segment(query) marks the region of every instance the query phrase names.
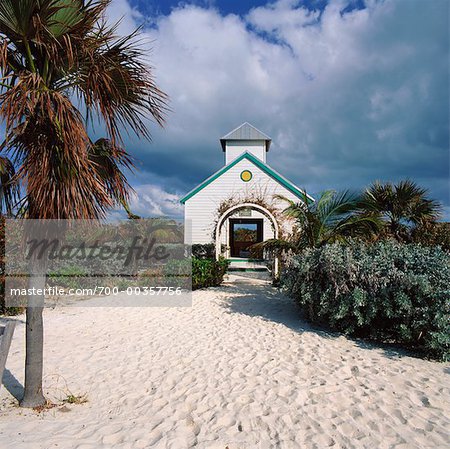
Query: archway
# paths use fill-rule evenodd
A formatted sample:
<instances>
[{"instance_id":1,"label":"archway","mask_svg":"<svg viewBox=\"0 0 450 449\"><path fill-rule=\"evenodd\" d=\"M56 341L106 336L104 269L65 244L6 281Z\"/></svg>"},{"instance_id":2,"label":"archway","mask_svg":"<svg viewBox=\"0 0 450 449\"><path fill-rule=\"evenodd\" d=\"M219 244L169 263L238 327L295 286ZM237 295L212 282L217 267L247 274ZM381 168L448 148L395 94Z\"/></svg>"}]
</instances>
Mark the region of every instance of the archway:
<instances>
[{"instance_id":1,"label":"archway","mask_svg":"<svg viewBox=\"0 0 450 449\"><path fill-rule=\"evenodd\" d=\"M258 211L266 217L267 217L271 224L274 233L274 237L276 240L279 236L279 227L277 221L272 213L268 210L262 206L254 203L242 203L237 205L233 206L228 209L219 217L216 228L215 233L215 245L216 259L220 258L221 252L221 238L222 228L227 219L240 209L250 209ZM278 258L275 257L274 264L274 269L275 275L278 275Z\"/></svg>"}]
</instances>

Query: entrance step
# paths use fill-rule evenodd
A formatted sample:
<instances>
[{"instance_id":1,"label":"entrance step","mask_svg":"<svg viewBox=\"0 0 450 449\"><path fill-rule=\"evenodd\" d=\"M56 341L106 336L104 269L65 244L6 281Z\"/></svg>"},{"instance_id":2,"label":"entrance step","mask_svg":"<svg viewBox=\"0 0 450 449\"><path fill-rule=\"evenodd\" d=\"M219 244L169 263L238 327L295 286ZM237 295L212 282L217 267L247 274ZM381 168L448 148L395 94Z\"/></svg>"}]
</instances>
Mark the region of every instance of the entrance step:
<instances>
[{"instance_id":1,"label":"entrance step","mask_svg":"<svg viewBox=\"0 0 450 449\"><path fill-rule=\"evenodd\" d=\"M244 258L234 259L229 259L230 264L227 271L228 273L248 277L267 280L271 279L271 274L267 266L265 261L260 259L242 259Z\"/></svg>"},{"instance_id":2,"label":"entrance step","mask_svg":"<svg viewBox=\"0 0 450 449\"><path fill-rule=\"evenodd\" d=\"M267 281L272 281L272 277L270 272L268 271L262 272L264 271L252 272L247 271L245 272L232 272L228 271L227 274L237 276L241 278L245 278L256 279Z\"/></svg>"},{"instance_id":3,"label":"entrance step","mask_svg":"<svg viewBox=\"0 0 450 449\"><path fill-rule=\"evenodd\" d=\"M229 270L242 271L250 270L263 271L267 270L267 266L265 261L260 259L252 259L236 258L228 259L229 263Z\"/></svg>"}]
</instances>

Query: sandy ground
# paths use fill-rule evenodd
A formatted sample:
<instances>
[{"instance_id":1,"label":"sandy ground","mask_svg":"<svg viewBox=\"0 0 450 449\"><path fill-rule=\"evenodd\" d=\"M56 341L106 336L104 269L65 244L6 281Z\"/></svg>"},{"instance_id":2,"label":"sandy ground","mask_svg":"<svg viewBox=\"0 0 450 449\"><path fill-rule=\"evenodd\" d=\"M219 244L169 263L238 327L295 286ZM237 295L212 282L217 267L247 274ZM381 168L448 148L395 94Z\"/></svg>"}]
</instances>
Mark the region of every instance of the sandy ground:
<instances>
[{"instance_id":1,"label":"sandy ground","mask_svg":"<svg viewBox=\"0 0 450 449\"><path fill-rule=\"evenodd\" d=\"M393 448L400 449L448 447L450 419L449 394L449 365L421 360L313 329L299 319L298 311L292 302L262 281L247 281L236 277L220 288L194 292L193 308L58 308L45 311L45 391L54 401L72 395L87 395L88 403L61 405L39 414L19 409L13 395L20 396L23 379L24 349L24 329L22 316L13 341L2 388L0 392L0 445L1 449L76 448L234 449L299 448Z\"/></svg>"}]
</instances>

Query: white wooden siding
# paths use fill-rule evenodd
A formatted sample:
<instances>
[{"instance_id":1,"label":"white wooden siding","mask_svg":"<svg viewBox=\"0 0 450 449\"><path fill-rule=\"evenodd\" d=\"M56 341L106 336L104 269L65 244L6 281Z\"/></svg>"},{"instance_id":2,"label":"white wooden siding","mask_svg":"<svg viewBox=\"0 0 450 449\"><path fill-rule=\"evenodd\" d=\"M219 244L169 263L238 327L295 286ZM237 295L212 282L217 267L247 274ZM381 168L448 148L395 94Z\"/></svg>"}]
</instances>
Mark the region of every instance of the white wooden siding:
<instances>
[{"instance_id":1,"label":"white wooden siding","mask_svg":"<svg viewBox=\"0 0 450 449\"><path fill-rule=\"evenodd\" d=\"M264 162L266 161L265 141L259 140L255 141L249 140L244 141L226 141L225 162L226 166L227 165L242 154L246 152L250 153Z\"/></svg>"},{"instance_id":2,"label":"white wooden siding","mask_svg":"<svg viewBox=\"0 0 450 449\"><path fill-rule=\"evenodd\" d=\"M270 203L274 195L277 194L282 195L294 201L300 201L299 198L255 165L249 160L244 158L233 167L212 182L185 202L185 212L186 226L192 226L191 232L186 232L186 235L190 236L191 240L186 239L186 243L212 243L214 227L217 220L217 210L221 202L231 197L237 197L243 199L252 192L258 192L265 195ZM240 179L240 175L243 170L250 170L253 175L252 180L248 182L244 182ZM264 230L264 239L273 237L269 231L270 227L269 223L265 223ZM285 208L286 204L282 202L276 202L281 209ZM256 211L253 211L253 216L256 216Z\"/></svg>"}]
</instances>

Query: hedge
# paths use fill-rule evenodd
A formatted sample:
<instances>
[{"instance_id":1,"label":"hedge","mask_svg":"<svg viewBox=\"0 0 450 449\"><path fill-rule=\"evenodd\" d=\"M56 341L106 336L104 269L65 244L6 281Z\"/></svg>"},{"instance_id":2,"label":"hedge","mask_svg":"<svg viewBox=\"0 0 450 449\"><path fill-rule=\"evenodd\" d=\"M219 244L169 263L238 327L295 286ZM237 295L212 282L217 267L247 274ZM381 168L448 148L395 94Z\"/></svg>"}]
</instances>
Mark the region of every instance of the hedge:
<instances>
[{"instance_id":1,"label":"hedge","mask_svg":"<svg viewBox=\"0 0 450 449\"><path fill-rule=\"evenodd\" d=\"M308 319L314 322L325 324L345 334L398 344L423 351L425 355L443 360L450 360L450 254L439 247L425 247L415 244L404 245L389 240L370 245L354 241L346 245L336 244L308 250L290 259L282 278L282 284L288 295L295 299L303 309Z\"/></svg>"},{"instance_id":2,"label":"hedge","mask_svg":"<svg viewBox=\"0 0 450 449\"><path fill-rule=\"evenodd\" d=\"M188 259L177 261L170 261L165 267L163 275L164 275L164 283L170 282L170 278L175 275L173 279L174 285L186 288L191 286L189 281L189 285L181 285L180 283L189 280L190 273L192 277L192 290L216 286L219 286L223 281L223 279L228 267L228 262L223 257L218 261L201 257L192 257L191 261ZM176 277L176 275L182 276L183 277Z\"/></svg>"},{"instance_id":3,"label":"hedge","mask_svg":"<svg viewBox=\"0 0 450 449\"><path fill-rule=\"evenodd\" d=\"M217 261L213 259L199 259L193 256L192 261L192 289L194 290L207 287L218 286L222 283L223 279L228 267L229 262L222 258Z\"/></svg>"},{"instance_id":4,"label":"hedge","mask_svg":"<svg viewBox=\"0 0 450 449\"><path fill-rule=\"evenodd\" d=\"M214 243L210 243L206 244L193 244L192 247L192 256L198 259L214 259L215 257L215 252L216 248Z\"/></svg>"}]
</instances>

